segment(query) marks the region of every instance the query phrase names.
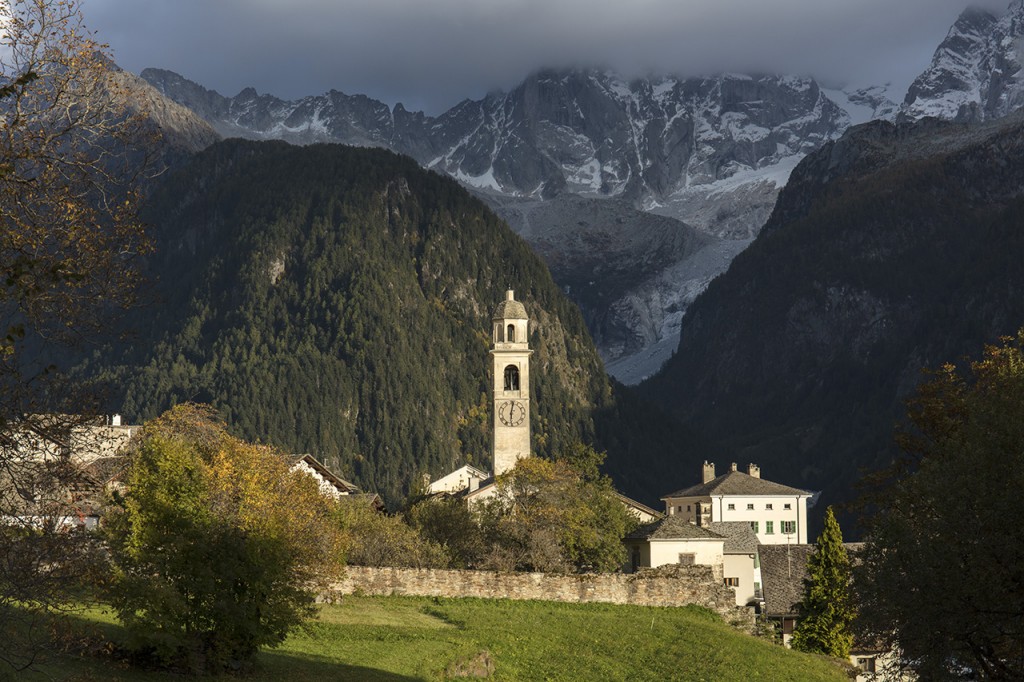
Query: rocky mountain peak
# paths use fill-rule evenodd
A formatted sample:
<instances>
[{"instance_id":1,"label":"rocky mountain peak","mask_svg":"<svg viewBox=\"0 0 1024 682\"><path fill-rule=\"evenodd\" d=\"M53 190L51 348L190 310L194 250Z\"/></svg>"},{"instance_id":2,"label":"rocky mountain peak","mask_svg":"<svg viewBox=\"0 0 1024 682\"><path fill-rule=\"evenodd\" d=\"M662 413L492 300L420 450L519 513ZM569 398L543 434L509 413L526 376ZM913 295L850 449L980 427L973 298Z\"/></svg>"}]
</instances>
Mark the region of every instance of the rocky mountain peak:
<instances>
[{"instance_id":1,"label":"rocky mountain peak","mask_svg":"<svg viewBox=\"0 0 1024 682\"><path fill-rule=\"evenodd\" d=\"M851 124L851 115L809 77L736 74L687 78L666 74L635 78L598 68L537 70L508 92L495 91L478 100L465 100L435 117L337 90L288 102L247 88L234 97L224 97L170 72L149 68L142 75L164 93L196 111L226 137L275 138L297 143L328 141L387 148L410 156L426 167L450 175L477 192L517 226L513 213L530 216L532 230L543 220L562 220L575 204L565 202L549 210L520 209L515 202L543 202L567 195L623 203L650 215L651 221L609 207L607 218L587 221L594 234L610 234L621 221L659 226L627 244L638 251L623 262L642 267L637 277L599 278L594 286L584 282L589 298L616 312L609 316L579 299L589 319L601 321L602 329L592 328L608 361L657 345L673 347L686 305L760 229L789 173L802 156L841 134ZM560 252L549 244L567 243L576 226L573 222L556 226L567 234L562 241L541 225L549 246L533 244L554 262L592 258L595 272L606 258L599 239L586 240L586 248ZM651 261L644 255L673 233L685 234L693 228L712 238L693 253ZM884 106L878 97L859 108Z\"/></svg>"},{"instance_id":2,"label":"rocky mountain peak","mask_svg":"<svg viewBox=\"0 0 1024 682\"><path fill-rule=\"evenodd\" d=\"M935 117L959 120L984 120L1002 117L1024 104L1024 81L1022 77L1022 48L1024 44L1024 2L1016 0L1002 16L996 16L982 9L970 8L962 13L934 54L931 64L911 85L904 101L901 114L907 118Z\"/></svg>"}]
</instances>

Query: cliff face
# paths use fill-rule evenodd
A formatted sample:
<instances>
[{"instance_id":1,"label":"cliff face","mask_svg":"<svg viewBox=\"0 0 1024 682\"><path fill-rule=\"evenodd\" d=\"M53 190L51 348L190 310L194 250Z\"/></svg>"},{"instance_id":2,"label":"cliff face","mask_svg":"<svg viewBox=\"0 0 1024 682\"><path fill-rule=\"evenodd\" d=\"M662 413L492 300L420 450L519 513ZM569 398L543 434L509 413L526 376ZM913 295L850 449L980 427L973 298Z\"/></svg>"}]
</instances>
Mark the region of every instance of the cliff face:
<instances>
[{"instance_id":1,"label":"cliff face","mask_svg":"<svg viewBox=\"0 0 1024 682\"><path fill-rule=\"evenodd\" d=\"M688 421L736 452L739 458L764 464L780 479L838 498L847 495L860 467L876 466L889 456L893 422L902 414L902 402L921 379L920 369L958 360L1024 324L1024 174L1024 118L1018 114L985 125L924 121L899 125L877 122L857 127L805 159L794 172L762 234L691 307L678 350L663 372L643 388Z\"/></svg>"},{"instance_id":2,"label":"cliff face","mask_svg":"<svg viewBox=\"0 0 1024 682\"><path fill-rule=\"evenodd\" d=\"M929 66L910 86L902 107L902 116L910 118L933 117L971 121L989 120L1008 115L1024 104L1024 81L1021 77L1022 60L1021 49L1024 42L1024 2L1014 0L1003 15L998 17L983 10L971 8L962 13L936 51Z\"/></svg>"}]
</instances>

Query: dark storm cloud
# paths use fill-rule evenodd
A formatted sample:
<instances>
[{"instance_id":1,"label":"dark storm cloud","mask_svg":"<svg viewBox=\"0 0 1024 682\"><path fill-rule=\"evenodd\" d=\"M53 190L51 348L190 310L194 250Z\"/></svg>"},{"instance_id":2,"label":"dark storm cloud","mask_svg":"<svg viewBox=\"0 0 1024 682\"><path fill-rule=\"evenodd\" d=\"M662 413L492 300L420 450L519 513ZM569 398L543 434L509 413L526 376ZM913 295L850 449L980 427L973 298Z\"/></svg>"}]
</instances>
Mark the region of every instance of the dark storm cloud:
<instances>
[{"instance_id":1,"label":"dark storm cloud","mask_svg":"<svg viewBox=\"0 0 1024 682\"><path fill-rule=\"evenodd\" d=\"M903 88L927 65L934 50L966 4L964 0L666 0L275 0L85 0L86 21L113 50L117 62L135 73L148 66L171 69L224 94L235 94L246 85L287 99L337 89L436 113L466 97L478 97L490 89L512 87L531 71L545 66L604 65L629 74L647 72L699 75L729 71L762 71L810 74L832 84L893 82ZM973 2L998 14L1005 10L1006 0Z\"/></svg>"}]
</instances>

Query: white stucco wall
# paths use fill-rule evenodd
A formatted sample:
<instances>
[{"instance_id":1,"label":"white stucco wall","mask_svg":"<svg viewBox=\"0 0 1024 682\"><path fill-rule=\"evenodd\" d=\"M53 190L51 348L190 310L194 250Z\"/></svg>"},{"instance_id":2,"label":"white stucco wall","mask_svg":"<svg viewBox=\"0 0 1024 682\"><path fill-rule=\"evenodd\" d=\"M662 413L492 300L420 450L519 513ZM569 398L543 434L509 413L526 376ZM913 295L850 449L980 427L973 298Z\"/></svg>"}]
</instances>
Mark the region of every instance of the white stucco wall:
<instances>
[{"instance_id":1,"label":"white stucco wall","mask_svg":"<svg viewBox=\"0 0 1024 682\"><path fill-rule=\"evenodd\" d=\"M343 493L332 483L325 478L315 469L305 461L300 461L292 466L291 470L305 473L316 480L321 494L334 499L339 499Z\"/></svg>"},{"instance_id":2,"label":"white stucco wall","mask_svg":"<svg viewBox=\"0 0 1024 682\"><path fill-rule=\"evenodd\" d=\"M487 474L467 465L465 465L452 472L430 483L428 487L428 492L433 493L447 492L452 493L476 486L472 485L474 481L478 484L481 481L487 478Z\"/></svg>"},{"instance_id":3,"label":"white stucco wall","mask_svg":"<svg viewBox=\"0 0 1024 682\"><path fill-rule=\"evenodd\" d=\"M711 496L712 521L737 522L757 522L757 538L763 544L807 544L807 496L795 495L757 496ZM794 533L788 537L783 532L783 521L790 521L795 523ZM768 522L772 522L772 532L768 533Z\"/></svg>"},{"instance_id":4,"label":"white stucco wall","mask_svg":"<svg viewBox=\"0 0 1024 682\"><path fill-rule=\"evenodd\" d=\"M694 554L694 563L712 566L722 566L723 562L724 541L713 539L686 540L680 539L668 539L664 540L653 539L649 540L650 567L679 563L679 554Z\"/></svg>"},{"instance_id":5,"label":"white stucco wall","mask_svg":"<svg viewBox=\"0 0 1024 682\"><path fill-rule=\"evenodd\" d=\"M739 554L724 554L724 578L739 578L739 585L735 589L737 606L743 606L753 603L755 599L755 582L761 584L760 567L755 568L755 555Z\"/></svg>"}]
</instances>

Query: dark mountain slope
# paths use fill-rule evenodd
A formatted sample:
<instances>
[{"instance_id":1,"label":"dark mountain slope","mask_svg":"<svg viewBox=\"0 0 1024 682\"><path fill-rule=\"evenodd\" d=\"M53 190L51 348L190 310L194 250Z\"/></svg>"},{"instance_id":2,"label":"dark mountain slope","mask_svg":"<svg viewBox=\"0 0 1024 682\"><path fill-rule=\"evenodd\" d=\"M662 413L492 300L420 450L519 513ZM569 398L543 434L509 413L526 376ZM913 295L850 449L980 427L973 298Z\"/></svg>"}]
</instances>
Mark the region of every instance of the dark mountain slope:
<instances>
[{"instance_id":1,"label":"dark mountain slope","mask_svg":"<svg viewBox=\"0 0 1024 682\"><path fill-rule=\"evenodd\" d=\"M760 462L767 477L826 492L826 500L847 497L859 468L880 465L891 453L892 427L903 411L902 401L921 379L920 368L958 360L1024 324L1024 124L1019 114L981 127L925 120L900 127L878 122L856 128L803 161L794 172L762 234L694 304L688 314L678 351L660 375L643 387L686 422L703 429L743 461Z\"/></svg>"},{"instance_id":2,"label":"dark mountain slope","mask_svg":"<svg viewBox=\"0 0 1024 682\"><path fill-rule=\"evenodd\" d=\"M558 454L570 441L594 441L594 413L616 414L612 391L578 310L560 293L543 264L515 234L453 181L423 170L410 159L381 150L231 141L214 145L159 188L147 206L158 244L150 266L161 304L134 324L141 334L119 360L97 355L86 369L111 380L124 400L113 405L133 420L147 419L180 400L206 401L219 407L237 433L317 456L366 487L396 501L420 473L441 474L468 460L490 468L489 376L490 314L509 286L531 313L534 448L540 454Z\"/></svg>"}]
</instances>

